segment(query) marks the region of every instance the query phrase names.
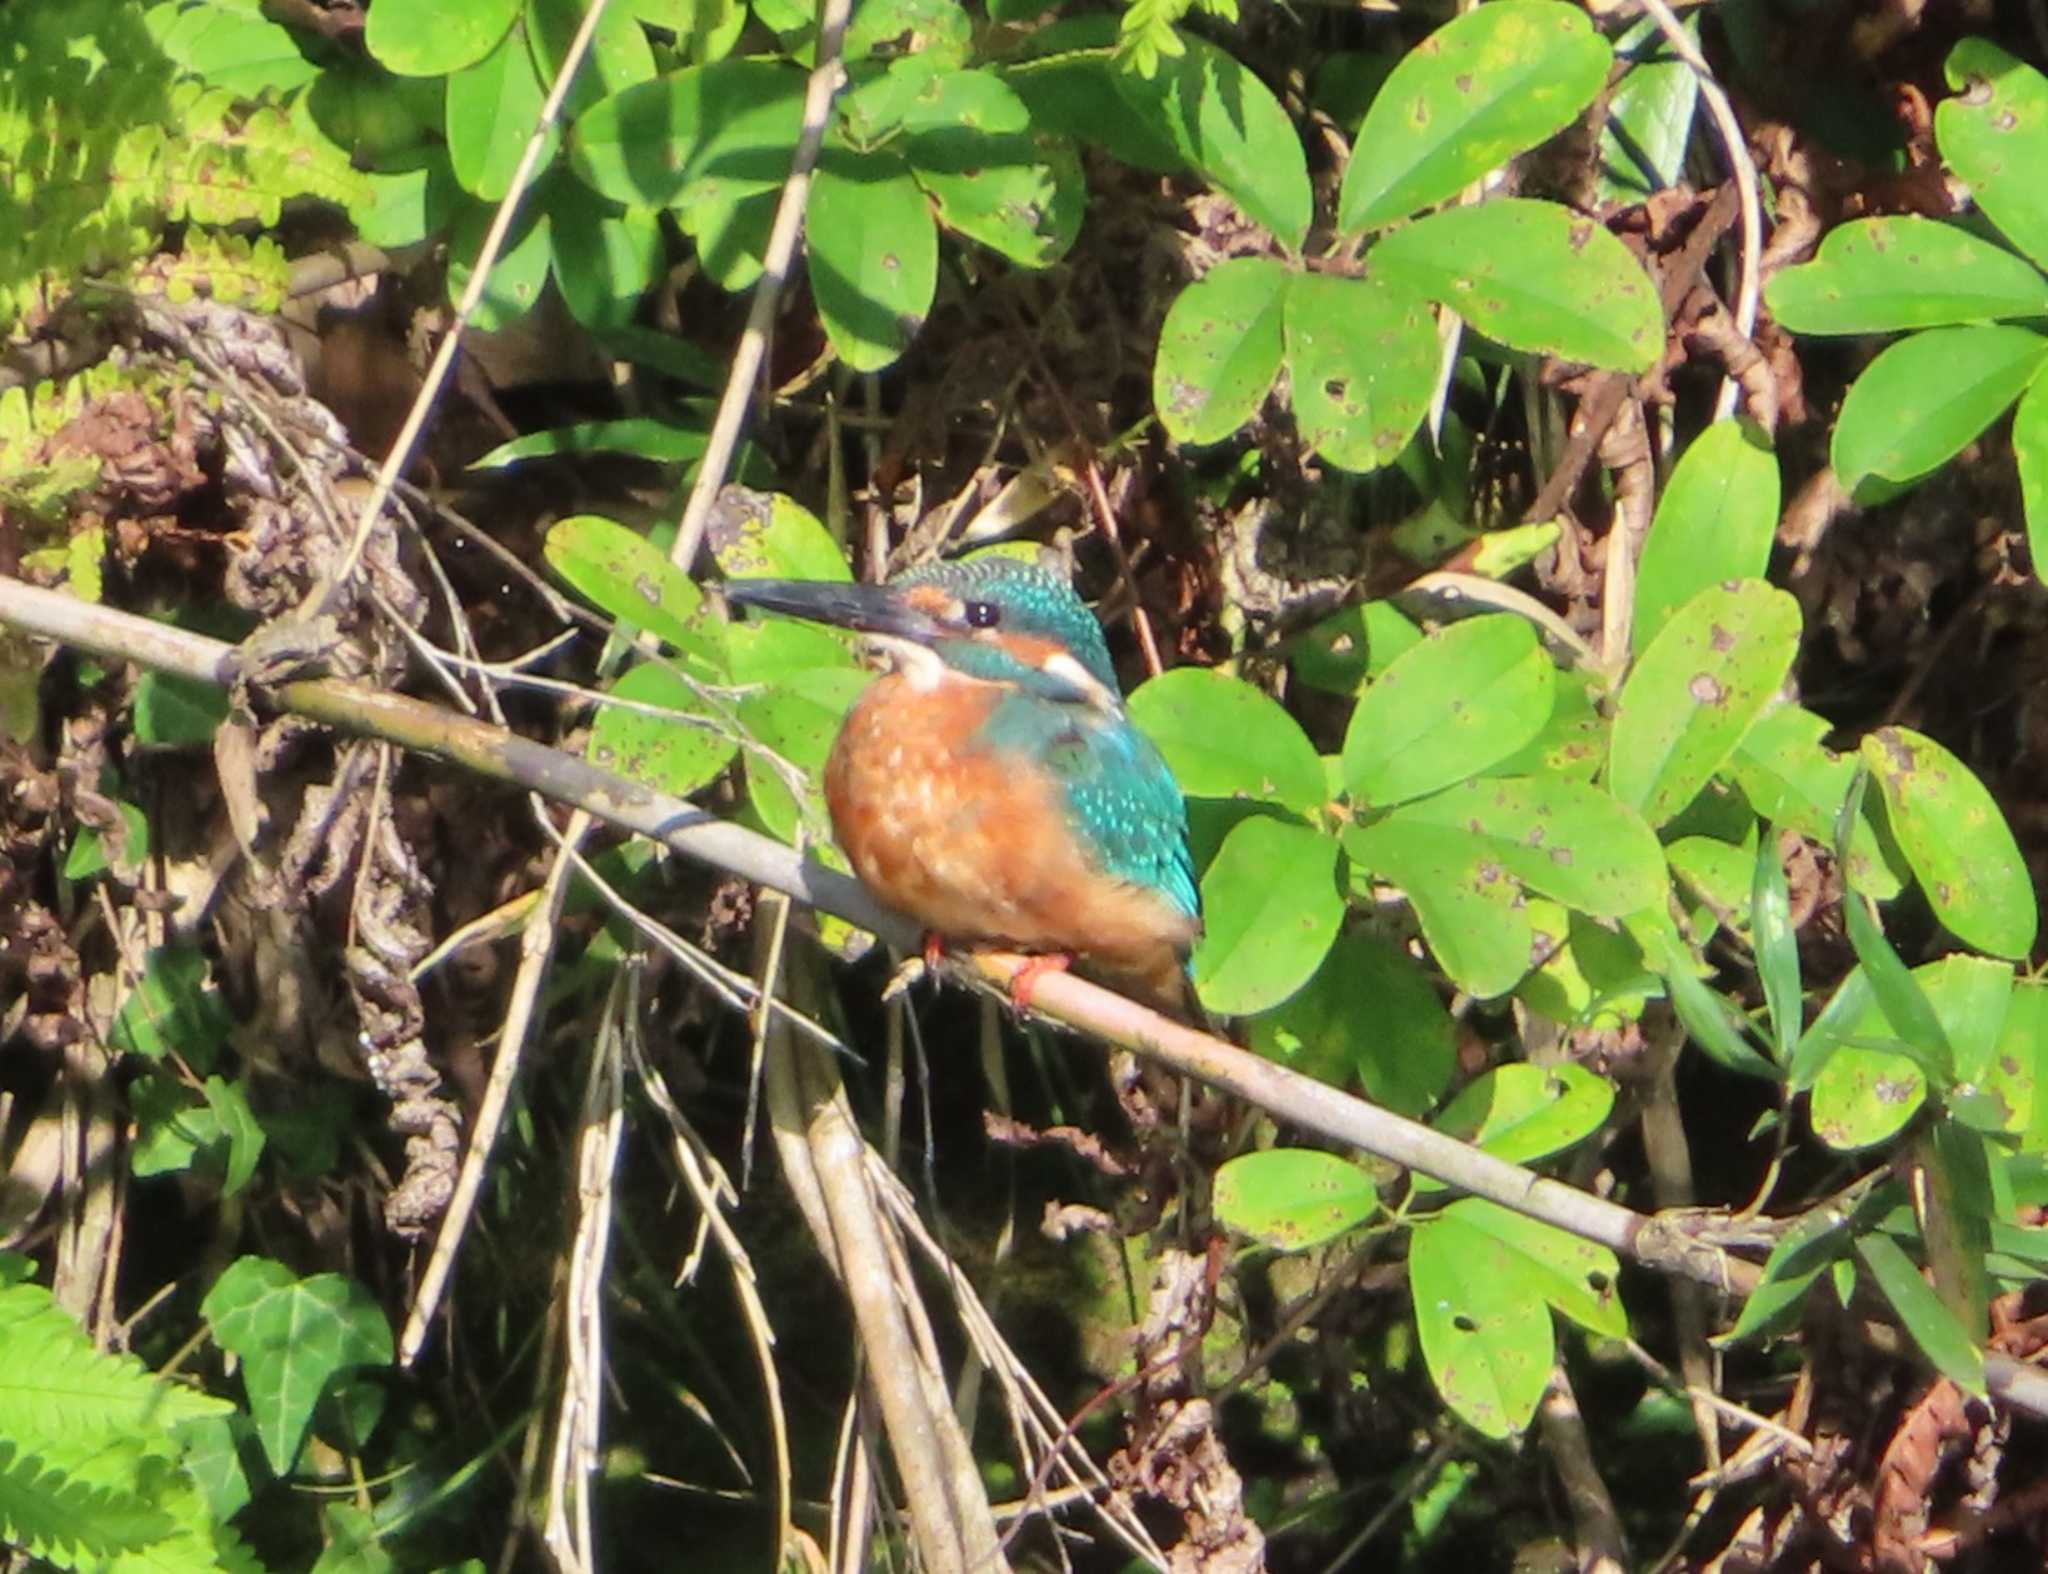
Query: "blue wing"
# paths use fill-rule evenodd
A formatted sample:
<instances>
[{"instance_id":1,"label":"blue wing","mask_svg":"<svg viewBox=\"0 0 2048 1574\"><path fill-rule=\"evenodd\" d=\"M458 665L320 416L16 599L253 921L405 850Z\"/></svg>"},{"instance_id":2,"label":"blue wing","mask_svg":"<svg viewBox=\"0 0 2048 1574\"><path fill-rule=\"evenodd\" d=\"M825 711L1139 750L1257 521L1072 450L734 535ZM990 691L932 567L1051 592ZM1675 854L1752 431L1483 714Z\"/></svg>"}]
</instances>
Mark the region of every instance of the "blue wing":
<instances>
[{"instance_id":1,"label":"blue wing","mask_svg":"<svg viewBox=\"0 0 2048 1574\"><path fill-rule=\"evenodd\" d=\"M999 703L983 727L983 739L993 747L1023 750L1037 758L1061 781L1072 817L1103 868L1117 878L1160 891L1178 910L1199 921L1202 907L1191 853L1185 801L1171 770L1155 746L1126 719L1018 691Z\"/></svg>"},{"instance_id":2,"label":"blue wing","mask_svg":"<svg viewBox=\"0 0 2048 1574\"><path fill-rule=\"evenodd\" d=\"M1202 907L1190 849L1185 800L1168 766L1150 740L1126 721L1077 727L1078 738L1060 750L1056 763L1072 813L1106 869L1116 876L1160 891L1181 911L1199 921Z\"/></svg>"}]
</instances>

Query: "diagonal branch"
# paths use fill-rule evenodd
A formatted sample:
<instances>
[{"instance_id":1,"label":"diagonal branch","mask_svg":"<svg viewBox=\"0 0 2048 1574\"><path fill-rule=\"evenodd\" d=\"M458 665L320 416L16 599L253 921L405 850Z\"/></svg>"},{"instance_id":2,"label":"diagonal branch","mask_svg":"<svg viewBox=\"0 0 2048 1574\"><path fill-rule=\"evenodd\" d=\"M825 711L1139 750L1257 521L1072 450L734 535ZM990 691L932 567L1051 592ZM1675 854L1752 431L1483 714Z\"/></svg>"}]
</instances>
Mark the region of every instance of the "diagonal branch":
<instances>
[{"instance_id":1,"label":"diagonal branch","mask_svg":"<svg viewBox=\"0 0 2048 1574\"><path fill-rule=\"evenodd\" d=\"M1670 1218L1640 1214L1441 1134L1066 973L1050 972L1033 980L1033 1009L1047 1018L1245 1099L1284 1120L1601 1244L1640 1264L1742 1296L1756 1283L1756 1265L1730 1258L1684 1214ZM922 944L915 924L879 906L854 879L806 860L780 844L679 800L487 723L419 701L342 679L288 682L265 694L277 707L350 733L399 744L516 788L541 793L704 863L792 895L911 952ZM0 623L103 656L226 687L232 677L233 646L196 634L0 576ZM1988 1351L1985 1371L1992 1396L2035 1416L2048 1417L2048 1373ZM1025 957L987 951L960 959L963 976L1005 991L1027 964Z\"/></svg>"}]
</instances>

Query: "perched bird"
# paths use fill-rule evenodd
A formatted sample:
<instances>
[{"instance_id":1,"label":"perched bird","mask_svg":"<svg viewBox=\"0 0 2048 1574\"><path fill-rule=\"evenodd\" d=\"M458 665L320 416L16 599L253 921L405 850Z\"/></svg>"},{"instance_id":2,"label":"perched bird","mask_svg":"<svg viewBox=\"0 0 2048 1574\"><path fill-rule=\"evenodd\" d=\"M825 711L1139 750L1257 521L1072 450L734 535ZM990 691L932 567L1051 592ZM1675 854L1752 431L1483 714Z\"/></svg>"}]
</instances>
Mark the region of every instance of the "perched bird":
<instances>
[{"instance_id":1,"label":"perched bird","mask_svg":"<svg viewBox=\"0 0 2048 1574\"><path fill-rule=\"evenodd\" d=\"M763 579L731 582L726 595L735 603L857 630L888 668L848 713L827 764L826 797L837 840L863 883L886 905L918 921L935 940L1020 950L1044 959L1020 978L1020 1001L1038 971L1076 959L1105 982L1176 1016L1193 1012L1185 958L1202 925L1183 794L1162 756L1127 716L1099 624L1061 576L1007 557L985 557L912 569L882 586Z\"/></svg>"}]
</instances>

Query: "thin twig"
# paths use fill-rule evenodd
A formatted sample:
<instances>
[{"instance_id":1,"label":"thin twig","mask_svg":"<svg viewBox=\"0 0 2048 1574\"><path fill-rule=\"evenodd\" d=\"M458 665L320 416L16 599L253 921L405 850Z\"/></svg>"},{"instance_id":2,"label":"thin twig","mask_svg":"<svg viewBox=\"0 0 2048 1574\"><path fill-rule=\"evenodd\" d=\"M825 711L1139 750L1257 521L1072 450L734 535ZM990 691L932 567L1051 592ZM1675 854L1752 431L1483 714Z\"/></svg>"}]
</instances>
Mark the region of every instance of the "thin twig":
<instances>
[{"instance_id":1,"label":"thin twig","mask_svg":"<svg viewBox=\"0 0 2048 1574\"><path fill-rule=\"evenodd\" d=\"M670 553L670 560L687 574L695 560L714 503L730 467L765 355L780 296L794 255L812 177L832 103L845 78L840 55L853 0L824 0L815 64L808 81L802 126L768 239L746 326L735 354L692 489Z\"/></svg>"},{"instance_id":2,"label":"thin twig","mask_svg":"<svg viewBox=\"0 0 2048 1574\"><path fill-rule=\"evenodd\" d=\"M301 606L299 615L309 619L323 614L339 586L353 573L452 368L466 326L481 301L492 270L517 215L519 205L547 147L548 138L609 1L591 0L561 63L515 171L472 266L471 276L399 433L395 437L362 508L344 554L331 577L315 586Z\"/></svg>"}]
</instances>

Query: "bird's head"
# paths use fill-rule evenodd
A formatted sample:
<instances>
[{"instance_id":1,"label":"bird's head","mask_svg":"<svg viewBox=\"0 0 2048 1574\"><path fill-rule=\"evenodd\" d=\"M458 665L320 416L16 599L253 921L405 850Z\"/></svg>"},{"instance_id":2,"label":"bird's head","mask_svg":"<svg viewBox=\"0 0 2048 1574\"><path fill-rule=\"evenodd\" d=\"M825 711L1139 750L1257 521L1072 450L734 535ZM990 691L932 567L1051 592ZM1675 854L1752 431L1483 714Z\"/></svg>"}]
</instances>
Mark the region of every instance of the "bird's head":
<instances>
[{"instance_id":1,"label":"bird's head","mask_svg":"<svg viewBox=\"0 0 2048 1574\"><path fill-rule=\"evenodd\" d=\"M950 676L1013 687L1050 699L1121 713L1122 701L1099 624L1065 580L1054 572L1007 557L986 556L972 560L934 563L910 570L881 585L782 580L734 580L725 589L733 603L852 629L916 685L933 688Z\"/></svg>"}]
</instances>

